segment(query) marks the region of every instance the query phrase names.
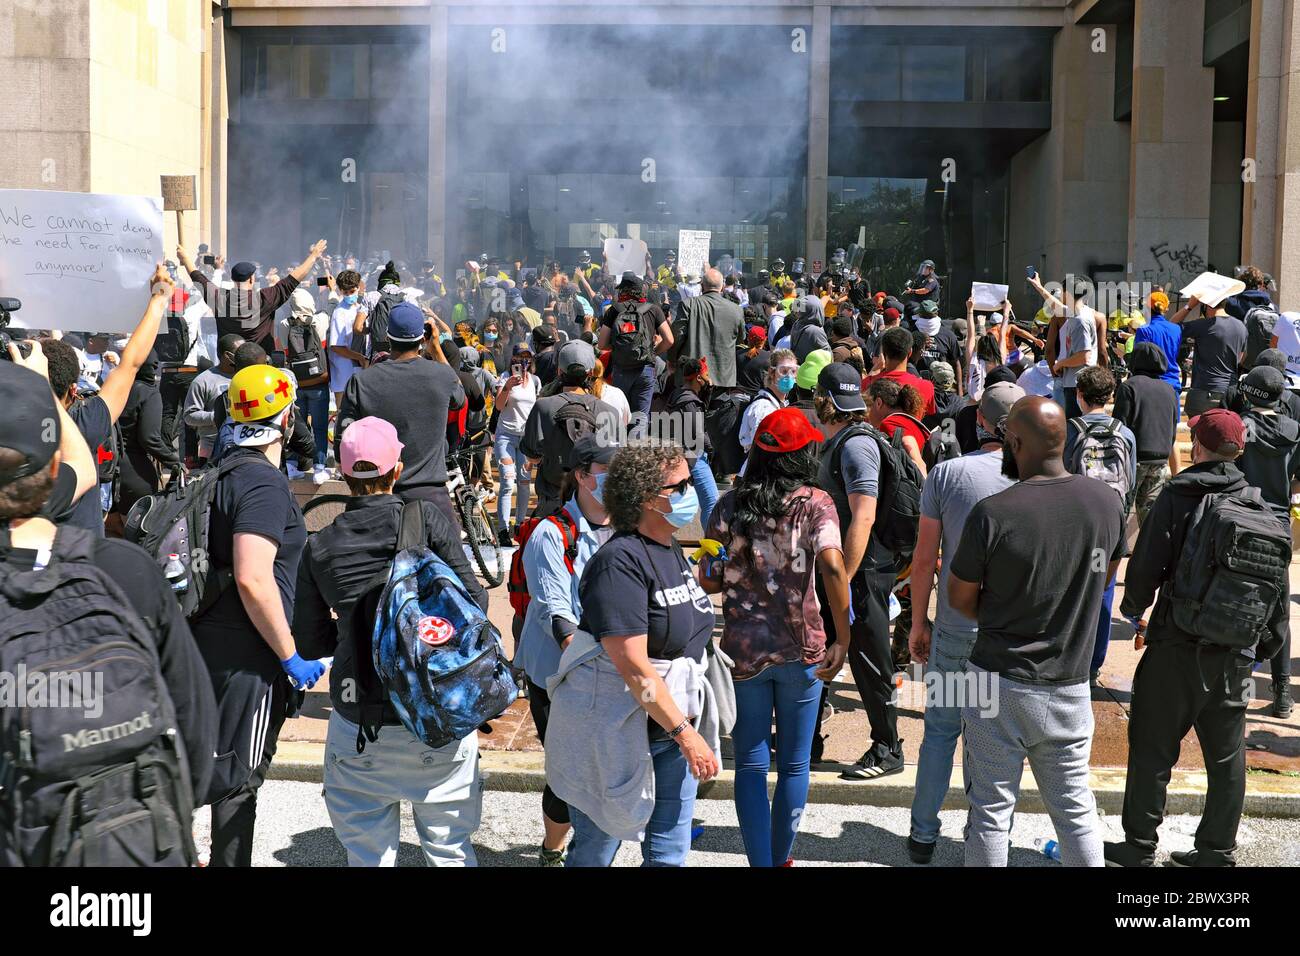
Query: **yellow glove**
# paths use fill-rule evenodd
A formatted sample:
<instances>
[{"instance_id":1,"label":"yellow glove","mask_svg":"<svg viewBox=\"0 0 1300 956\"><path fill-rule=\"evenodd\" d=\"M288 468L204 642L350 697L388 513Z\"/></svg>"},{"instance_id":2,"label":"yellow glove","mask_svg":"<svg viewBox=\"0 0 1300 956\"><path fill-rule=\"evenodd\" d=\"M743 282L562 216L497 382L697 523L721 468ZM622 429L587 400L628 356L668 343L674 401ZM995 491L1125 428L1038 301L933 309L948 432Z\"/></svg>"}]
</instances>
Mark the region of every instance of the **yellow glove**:
<instances>
[{"instance_id":1,"label":"yellow glove","mask_svg":"<svg viewBox=\"0 0 1300 956\"><path fill-rule=\"evenodd\" d=\"M701 539L700 546L692 555L692 561L698 564L702 560L707 556L724 561L726 560L726 549L720 542L713 539Z\"/></svg>"}]
</instances>

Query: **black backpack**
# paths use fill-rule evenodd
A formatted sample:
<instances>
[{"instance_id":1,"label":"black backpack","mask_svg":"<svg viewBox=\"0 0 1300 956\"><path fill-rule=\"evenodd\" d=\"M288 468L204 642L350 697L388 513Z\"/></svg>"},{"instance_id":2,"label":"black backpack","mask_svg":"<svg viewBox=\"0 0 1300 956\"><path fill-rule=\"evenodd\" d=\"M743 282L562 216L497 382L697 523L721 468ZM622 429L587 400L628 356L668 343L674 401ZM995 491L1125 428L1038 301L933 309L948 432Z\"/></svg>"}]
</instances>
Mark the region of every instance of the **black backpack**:
<instances>
[{"instance_id":1,"label":"black backpack","mask_svg":"<svg viewBox=\"0 0 1300 956\"><path fill-rule=\"evenodd\" d=\"M368 317L369 357L390 351L390 344L388 332L389 324L389 314L392 307L405 301L405 297L399 293L382 293Z\"/></svg>"},{"instance_id":2,"label":"black backpack","mask_svg":"<svg viewBox=\"0 0 1300 956\"><path fill-rule=\"evenodd\" d=\"M913 553L919 525L920 503L924 480L919 468L906 452L902 445L903 429L897 428L889 438L869 424L853 424L835 437L830 466L833 475L839 480L843 445L854 435L864 435L875 439L879 450L881 466L879 475L876 516L871 534L880 545L900 559L905 559Z\"/></svg>"},{"instance_id":3,"label":"black backpack","mask_svg":"<svg viewBox=\"0 0 1300 956\"><path fill-rule=\"evenodd\" d=\"M1279 319L1279 314L1274 307L1270 305L1257 305L1248 310L1244 319L1248 334L1243 366L1248 369L1253 368L1260 351L1270 348L1276 325Z\"/></svg>"},{"instance_id":4,"label":"black backpack","mask_svg":"<svg viewBox=\"0 0 1300 956\"><path fill-rule=\"evenodd\" d=\"M564 402L555 414L551 428L542 443L541 469L543 475L550 484L557 487L562 484L574 443L584 435L597 433L597 424L595 414L590 404L572 398L566 393L561 393Z\"/></svg>"},{"instance_id":5,"label":"black backpack","mask_svg":"<svg viewBox=\"0 0 1300 956\"><path fill-rule=\"evenodd\" d=\"M741 390L734 390L712 401L705 415L705 428L711 447L711 462L715 473L719 475L729 475L737 473L746 459L746 453L738 438L745 413L755 396Z\"/></svg>"},{"instance_id":6,"label":"black backpack","mask_svg":"<svg viewBox=\"0 0 1300 956\"><path fill-rule=\"evenodd\" d=\"M111 500L110 509L117 504L120 494L120 456L125 445L119 421L114 421L109 432L108 441L91 450L94 456L97 469L97 481L98 485L111 484ZM91 493L98 494L100 489L93 489Z\"/></svg>"},{"instance_id":7,"label":"black backpack","mask_svg":"<svg viewBox=\"0 0 1300 956\"><path fill-rule=\"evenodd\" d=\"M193 800L186 756L178 733L174 706L164 680L154 636L115 583L94 562L94 537L84 530L63 525L58 531L47 568L0 575L0 669L10 674L26 673L25 694L42 678L50 695L45 706L0 707L0 865L55 866L193 865L197 860L190 832ZM94 675L89 700L79 682L82 675Z\"/></svg>"},{"instance_id":8,"label":"black backpack","mask_svg":"<svg viewBox=\"0 0 1300 956\"><path fill-rule=\"evenodd\" d=\"M190 339L188 324L183 315L169 313L166 317L168 331L159 334L155 340L153 348L161 363L176 365L183 364L188 356L193 343Z\"/></svg>"},{"instance_id":9,"label":"black backpack","mask_svg":"<svg viewBox=\"0 0 1300 956\"><path fill-rule=\"evenodd\" d=\"M937 464L960 457L963 453L955 431L956 418L950 416L944 416L936 427L930 430L930 436L922 449L922 457L928 469L932 470Z\"/></svg>"},{"instance_id":10,"label":"black backpack","mask_svg":"<svg viewBox=\"0 0 1300 956\"><path fill-rule=\"evenodd\" d=\"M1280 603L1289 601L1288 570L1291 558L1291 539L1287 529L1255 488L1251 487L1235 492L1205 495L1192 515L1175 572L1166 586L1171 589L1168 613L1176 627L1199 638L1201 643L1236 649L1248 649L1267 636L1268 626Z\"/></svg>"},{"instance_id":11,"label":"black backpack","mask_svg":"<svg viewBox=\"0 0 1300 956\"><path fill-rule=\"evenodd\" d=\"M144 548L156 560L161 570L166 568L172 554L177 555L185 571L183 588L173 581L173 591L186 618L193 621L207 611L233 581L233 569L212 562L209 538L210 512L220 478L244 464L273 466L263 455L245 455L226 456L218 465L201 470L187 477L179 476L159 493L139 499L130 510L125 521L124 538Z\"/></svg>"},{"instance_id":12,"label":"black backpack","mask_svg":"<svg viewBox=\"0 0 1300 956\"><path fill-rule=\"evenodd\" d=\"M288 324L286 350L288 367L299 383L320 376L326 372L326 360L321 341L316 332L314 322L302 323L291 320Z\"/></svg>"},{"instance_id":13,"label":"black backpack","mask_svg":"<svg viewBox=\"0 0 1300 956\"><path fill-rule=\"evenodd\" d=\"M621 369L639 369L652 362L654 357L653 345L654 331L650 319L650 305L646 303L627 302L620 304L613 321L611 342L612 360L614 367Z\"/></svg>"}]
</instances>

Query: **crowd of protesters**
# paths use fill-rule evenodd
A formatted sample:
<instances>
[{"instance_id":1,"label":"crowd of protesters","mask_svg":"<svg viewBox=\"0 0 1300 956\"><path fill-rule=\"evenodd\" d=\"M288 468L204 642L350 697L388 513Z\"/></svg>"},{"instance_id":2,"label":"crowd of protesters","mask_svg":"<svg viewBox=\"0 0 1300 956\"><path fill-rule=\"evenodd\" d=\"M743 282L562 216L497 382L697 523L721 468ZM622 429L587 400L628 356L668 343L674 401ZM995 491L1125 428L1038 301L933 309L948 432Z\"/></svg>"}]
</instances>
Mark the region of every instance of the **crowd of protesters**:
<instances>
[{"instance_id":1,"label":"crowd of protesters","mask_svg":"<svg viewBox=\"0 0 1300 956\"><path fill-rule=\"evenodd\" d=\"M211 866L250 865L258 800L285 718L328 668L331 701L323 797L351 865L395 864L402 802L410 802L427 863L472 865L482 797L476 732L433 747L391 701L362 705L347 690L367 673L377 613L368 590L409 547L430 552L482 613L488 596L466 559L447 464L460 447L475 453L466 479L491 503L500 545L517 551L523 601L511 626L513 664L546 754L541 865L609 866L622 840L640 841L645 865L685 865L698 786L719 773L724 736L734 744L736 816L751 866L791 866L813 766L823 758L831 687L847 664L870 728L844 779L863 782L903 771L896 673L923 665L928 690L907 851L917 864L932 860L959 737L964 744L966 865L1005 865L1024 761L1029 760L1067 865L1151 865L1171 768L1191 727L1204 750L1209 790L1194 850L1171 855L1175 865L1232 865L1245 790L1245 721L1253 668L1270 662L1274 717L1290 716L1289 551L1291 509L1300 499L1300 405L1274 335L1248 356L1248 329L1271 304L1265 277L1248 269L1245 293L1222 301L1173 303L1161 289L1107 317L1087 280L1030 281L1044 309L1023 323L1007 301L944 318L945 289L930 259L896 292L871 288L839 251L819 275L777 259L756 277L711 266L687 275L671 255L645 275L610 275L585 252L570 269L478 256L446 281L431 263L328 255L324 240L284 269L182 249L153 275L142 320L120 346L101 333L55 334L12 345L0 369L0 514L6 601L74 596L117 603L159 663L161 708L181 757L170 772L174 805L148 808L154 825L95 840L65 819L71 785L47 777L30 784L22 841L0 825L0 860L192 864L188 813L212 805ZM1092 696L1116 630L1146 649L1134 681L1122 842L1104 845L1088 778L1093 730ZM191 540L218 571L198 607L184 601L169 562L127 542L147 505L205 474L215 478ZM1186 562L1222 526L1249 542L1250 572L1211 566L1193 594ZM330 525L310 535L291 480L346 483L347 505ZM1187 415L1192 463L1181 467L1177 430ZM1226 637L1202 622L1236 614ZM50 634L77 632L65 613ZM154 781L138 757L128 771ZM702 542L689 557L678 536Z\"/></svg>"}]
</instances>

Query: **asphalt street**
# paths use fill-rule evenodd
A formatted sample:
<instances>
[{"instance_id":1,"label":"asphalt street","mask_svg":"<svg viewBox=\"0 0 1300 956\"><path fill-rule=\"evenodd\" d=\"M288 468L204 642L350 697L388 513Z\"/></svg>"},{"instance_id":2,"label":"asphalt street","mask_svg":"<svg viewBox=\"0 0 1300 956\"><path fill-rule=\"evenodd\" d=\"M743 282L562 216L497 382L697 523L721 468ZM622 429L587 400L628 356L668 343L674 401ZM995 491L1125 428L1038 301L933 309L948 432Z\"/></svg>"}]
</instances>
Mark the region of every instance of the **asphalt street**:
<instances>
[{"instance_id":1,"label":"asphalt street","mask_svg":"<svg viewBox=\"0 0 1300 956\"><path fill-rule=\"evenodd\" d=\"M795 866L910 866L904 847L910 812L903 808L814 804L806 807L795 851ZM318 784L271 779L260 790L254 857L254 866L343 866L347 860L334 835ZM484 794L483 821L474 841L480 866L535 866L541 837L540 794L489 791ZM1239 866L1300 866L1300 820L1247 818L1242 823L1239 835ZM703 800L696 803L695 818L705 826L688 860L689 866L744 866L745 862L733 804L725 800ZM1036 839L1053 839L1052 823L1044 813L1016 815L1009 863L1013 866L1056 866L1033 847ZM964 810L942 812L942 830L934 866L961 866ZM1192 848L1197 816L1169 817L1161 831L1161 859L1168 851ZM418 866L424 864L407 807L403 808L399 865ZM624 844L614 865L633 866L640 864L639 847ZM197 823L201 853L206 856L207 810L199 813ZM1117 818L1102 816L1106 839L1121 838Z\"/></svg>"}]
</instances>

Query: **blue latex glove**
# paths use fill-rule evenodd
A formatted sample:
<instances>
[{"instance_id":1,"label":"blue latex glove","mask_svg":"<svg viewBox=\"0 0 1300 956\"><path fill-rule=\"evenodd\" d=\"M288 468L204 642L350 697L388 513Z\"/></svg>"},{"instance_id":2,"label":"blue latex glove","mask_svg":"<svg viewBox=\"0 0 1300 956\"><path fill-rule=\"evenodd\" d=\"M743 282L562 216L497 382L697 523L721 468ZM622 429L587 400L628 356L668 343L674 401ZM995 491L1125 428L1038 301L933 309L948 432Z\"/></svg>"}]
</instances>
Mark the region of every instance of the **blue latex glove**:
<instances>
[{"instance_id":1,"label":"blue latex glove","mask_svg":"<svg viewBox=\"0 0 1300 956\"><path fill-rule=\"evenodd\" d=\"M321 677L324 673L326 668L324 663L318 660L306 661L296 652L289 658L280 663L295 688L310 689Z\"/></svg>"}]
</instances>

